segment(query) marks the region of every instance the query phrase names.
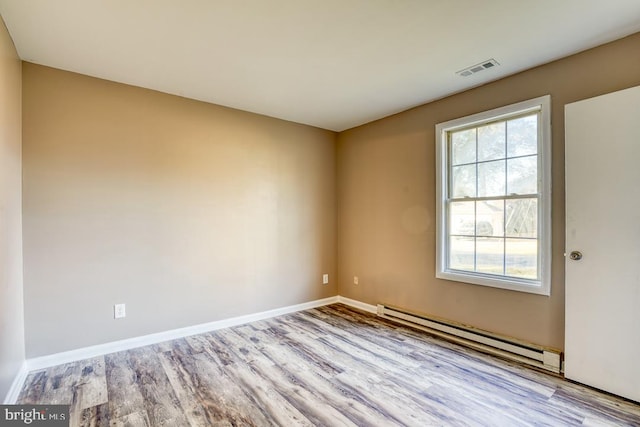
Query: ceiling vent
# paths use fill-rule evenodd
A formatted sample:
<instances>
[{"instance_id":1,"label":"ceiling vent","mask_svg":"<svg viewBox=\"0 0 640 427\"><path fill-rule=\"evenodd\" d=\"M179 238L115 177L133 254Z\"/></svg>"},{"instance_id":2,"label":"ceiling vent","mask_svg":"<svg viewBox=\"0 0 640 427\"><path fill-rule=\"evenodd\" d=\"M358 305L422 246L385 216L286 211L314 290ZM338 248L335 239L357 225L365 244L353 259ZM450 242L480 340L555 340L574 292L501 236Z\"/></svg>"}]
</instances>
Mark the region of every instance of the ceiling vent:
<instances>
[{"instance_id":1,"label":"ceiling vent","mask_svg":"<svg viewBox=\"0 0 640 427\"><path fill-rule=\"evenodd\" d=\"M472 66L459 71L456 74L463 77L467 77L477 73L500 65L495 59L489 59L487 60Z\"/></svg>"}]
</instances>

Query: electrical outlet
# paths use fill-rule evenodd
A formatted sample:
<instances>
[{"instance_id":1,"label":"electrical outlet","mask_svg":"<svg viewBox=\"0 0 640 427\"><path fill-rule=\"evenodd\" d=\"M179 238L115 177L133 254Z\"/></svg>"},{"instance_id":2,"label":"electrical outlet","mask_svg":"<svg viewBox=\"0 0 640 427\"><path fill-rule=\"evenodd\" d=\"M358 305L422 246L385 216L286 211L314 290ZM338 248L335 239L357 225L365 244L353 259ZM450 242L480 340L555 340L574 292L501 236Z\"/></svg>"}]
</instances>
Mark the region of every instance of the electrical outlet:
<instances>
[{"instance_id":1,"label":"electrical outlet","mask_svg":"<svg viewBox=\"0 0 640 427\"><path fill-rule=\"evenodd\" d=\"M359 280L357 276L354 276L353 281L354 284L357 285L359 284Z\"/></svg>"},{"instance_id":2,"label":"electrical outlet","mask_svg":"<svg viewBox=\"0 0 640 427\"><path fill-rule=\"evenodd\" d=\"M329 274L323 274L323 284L328 284L329 282Z\"/></svg>"},{"instance_id":3,"label":"electrical outlet","mask_svg":"<svg viewBox=\"0 0 640 427\"><path fill-rule=\"evenodd\" d=\"M126 317L126 309L125 304L115 304L114 307L114 319L122 318Z\"/></svg>"}]
</instances>

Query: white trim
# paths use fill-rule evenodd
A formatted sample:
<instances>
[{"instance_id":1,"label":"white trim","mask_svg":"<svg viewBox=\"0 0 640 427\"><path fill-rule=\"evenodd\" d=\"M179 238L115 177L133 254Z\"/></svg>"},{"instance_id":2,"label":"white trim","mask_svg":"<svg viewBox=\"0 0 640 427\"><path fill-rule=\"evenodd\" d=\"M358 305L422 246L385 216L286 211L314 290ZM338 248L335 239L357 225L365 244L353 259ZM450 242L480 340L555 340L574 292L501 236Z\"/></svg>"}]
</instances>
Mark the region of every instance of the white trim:
<instances>
[{"instance_id":1,"label":"white trim","mask_svg":"<svg viewBox=\"0 0 640 427\"><path fill-rule=\"evenodd\" d=\"M15 377L5 397L3 404L9 405L10 404L15 404L23 387L27 377L28 373L27 362L23 361L20 368Z\"/></svg>"},{"instance_id":2,"label":"white trim","mask_svg":"<svg viewBox=\"0 0 640 427\"><path fill-rule=\"evenodd\" d=\"M270 310L191 326L107 343L34 358L28 359L26 365L29 371L37 370L85 359L153 344L189 336L257 321L295 312L327 305L339 302L340 297L334 296L326 298Z\"/></svg>"},{"instance_id":3,"label":"white trim","mask_svg":"<svg viewBox=\"0 0 640 427\"><path fill-rule=\"evenodd\" d=\"M552 244L551 223L551 98L549 94L540 97L487 111L437 124L435 129L436 145L436 233L437 242L436 253L436 277L448 280L549 296L551 291L551 248ZM480 125L488 120L497 120L530 111L540 111L538 165L540 173L540 195L538 207L539 223L539 248L538 246L540 281L497 276L472 272L449 270L446 265L447 259L445 255L448 251L447 212L444 206L448 183L446 144L448 132L458 129Z\"/></svg>"},{"instance_id":4,"label":"white trim","mask_svg":"<svg viewBox=\"0 0 640 427\"><path fill-rule=\"evenodd\" d=\"M337 296L337 302L356 308L375 314L377 313L377 306L366 303L356 300L341 296Z\"/></svg>"}]
</instances>

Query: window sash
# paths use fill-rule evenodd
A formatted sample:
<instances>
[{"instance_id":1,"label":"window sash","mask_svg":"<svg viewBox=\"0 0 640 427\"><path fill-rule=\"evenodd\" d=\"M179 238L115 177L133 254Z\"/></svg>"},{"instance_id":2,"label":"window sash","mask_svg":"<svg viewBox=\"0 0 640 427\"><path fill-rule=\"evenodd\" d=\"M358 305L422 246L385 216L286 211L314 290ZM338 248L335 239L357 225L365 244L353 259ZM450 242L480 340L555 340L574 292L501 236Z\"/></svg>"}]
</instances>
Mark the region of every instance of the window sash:
<instances>
[{"instance_id":1,"label":"window sash","mask_svg":"<svg viewBox=\"0 0 640 427\"><path fill-rule=\"evenodd\" d=\"M540 211L541 207L540 196L537 194L523 195L504 197L471 198L453 199L446 202L446 227L447 231L446 236L447 240L445 258L446 256L446 269L452 271L468 274L480 275L517 280L532 281L539 282L542 278L541 273L542 263L540 238L541 230L541 222ZM510 200L536 200L536 233L535 237L515 235L508 233L508 225L506 217L506 202ZM520 275L507 274L507 269L508 253L506 248L509 241L536 241L536 278L531 278ZM500 234L496 235L486 236L478 233L479 216L477 210L476 201L504 201L502 227ZM478 271L476 262L479 255L486 254L478 250L477 245L477 239L484 239L501 240L503 245L502 260L502 273L490 273ZM473 213L474 227L473 234L466 234L456 233L452 231L452 223L451 204L457 202L470 202L474 203L474 215ZM449 240L453 237L474 239L473 259L474 257L473 269L463 269L452 267L452 251Z\"/></svg>"}]
</instances>

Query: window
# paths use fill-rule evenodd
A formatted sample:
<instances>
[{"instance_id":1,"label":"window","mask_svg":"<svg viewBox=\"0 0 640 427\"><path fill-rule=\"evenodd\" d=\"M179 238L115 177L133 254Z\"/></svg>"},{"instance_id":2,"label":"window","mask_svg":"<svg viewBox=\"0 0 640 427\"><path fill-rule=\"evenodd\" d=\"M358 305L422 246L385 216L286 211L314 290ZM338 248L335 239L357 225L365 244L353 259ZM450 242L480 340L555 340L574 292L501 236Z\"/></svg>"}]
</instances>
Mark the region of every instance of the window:
<instances>
[{"instance_id":1,"label":"window","mask_svg":"<svg viewBox=\"0 0 640 427\"><path fill-rule=\"evenodd\" d=\"M550 294L551 231L550 214L550 95L436 125L437 177L437 277L462 282L546 295Z\"/></svg>"}]
</instances>

